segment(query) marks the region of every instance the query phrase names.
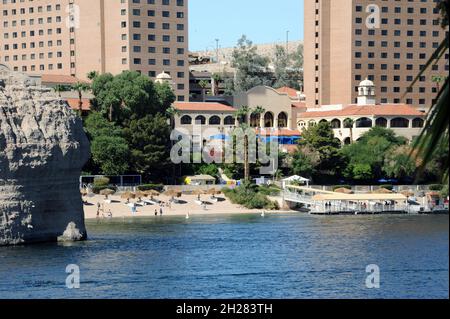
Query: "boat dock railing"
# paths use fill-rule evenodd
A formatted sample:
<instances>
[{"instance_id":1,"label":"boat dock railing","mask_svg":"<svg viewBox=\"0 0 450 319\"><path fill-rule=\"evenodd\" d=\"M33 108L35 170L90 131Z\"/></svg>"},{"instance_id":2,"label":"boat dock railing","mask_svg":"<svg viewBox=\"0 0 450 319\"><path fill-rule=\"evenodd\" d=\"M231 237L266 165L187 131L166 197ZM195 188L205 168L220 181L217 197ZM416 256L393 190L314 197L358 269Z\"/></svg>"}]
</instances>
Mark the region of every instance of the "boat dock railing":
<instances>
[{"instance_id":1,"label":"boat dock railing","mask_svg":"<svg viewBox=\"0 0 450 319\"><path fill-rule=\"evenodd\" d=\"M283 191L282 195L285 201L301 204L313 213L320 214L329 214L350 213L359 214L400 213L419 213L419 209L408 204L406 197L402 200L401 195L386 195L385 201L382 195L376 196L371 194L367 195L367 199L362 195L339 195L335 200L336 193L329 191L299 187L294 188L288 188ZM392 200L395 197L399 197L399 199Z\"/></svg>"}]
</instances>

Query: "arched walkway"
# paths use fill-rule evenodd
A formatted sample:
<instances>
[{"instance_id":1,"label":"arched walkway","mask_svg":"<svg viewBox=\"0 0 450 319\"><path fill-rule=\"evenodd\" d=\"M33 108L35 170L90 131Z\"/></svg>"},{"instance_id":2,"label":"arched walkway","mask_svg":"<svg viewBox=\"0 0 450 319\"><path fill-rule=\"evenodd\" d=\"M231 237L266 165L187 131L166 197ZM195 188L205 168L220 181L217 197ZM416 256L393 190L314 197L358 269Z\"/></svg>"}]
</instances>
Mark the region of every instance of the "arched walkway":
<instances>
[{"instance_id":1,"label":"arched walkway","mask_svg":"<svg viewBox=\"0 0 450 319\"><path fill-rule=\"evenodd\" d=\"M387 128L388 124L388 122L386 118L380 117L382 118L377 118L376 121L376 126L379 127Z\"/></svg>"},{"instance_id":2,"label":"arched walkway","mask_svg":"<svg viewBox=\"0 0 450 319\"><path fill-rule=\"evenodd\" d=\"M417 118L413 120L412 127L415 128L423 128L425 123L425 121L424 120L420 118Z\"/></svg>"},{"instance_id":3,"label":"arched walkway","mask_svg":"<svg viewBox=\"0 0 450 319\"><path fill-rule=\"evenodd\" d=\"M192 123L192 118L190 116L186 115L184 115L180 120L181 125L191 125Z\"/></svg>"},{"instance_id":4,"label":"arched walkway","mask_svg":"<svg viewBox=\"0 0 450 319\"><path fill-rule=\"evenodd\" d=\"M372 120L368 118L364 117L362 118L358 118L360 119L356 120L356 128L371 128L373 124Z\"/></svg>"},{"instance_id":5,"label":"arched walkway","mask_svg":"<svg viewBox=\"0 0 450 319\"><path fill-rule=\"evenodd\" d=\"M335 119L331 121L331 126L333 129L337 129L341 128L341 121L339 119Z\"/></svg>"},{"instance_id":6,"label":"arched walkway","mask_svg":"<svg viewBox=\"0 0 450 319\"><path fill-rule=\"evenodd\" d=\"M209 120L209 125L219 125L221 124L221 120L219 116L212 116Z\"/></svg>"},{"instance_id":7,"label":"arched walkway","mask_svg":"<svg viewBox=\"0 0 450 319\"><path fill-rule=\"evenodd\" d=\"M199 124L201 125L205 125L206 123L206 118L203 116L197 116L195 120L195 122L198 126Z\"/></svg>"},{"instance_id":8,"label":"arched walkway","mask_svg":"<svg viewBox=\"0 0 450 319\"><path fill-rule=\"evenodd\" d=\"M252 115L251 113L250 120L250 126L253 127L258 127L260 126L260 122L261 114L257 114L253 113Z\"/></svg>"},{"instance_id":9,"label":"arched walkway","mask_svg":"<svg viewBox=\"0 0 450 319\"><path fill-rule=\"evenodd\" d=\"M409 126L409 120L405 118L398 117L391 120L391 128L408 128Z\"/></svg>"},{"instance_id":10,"label":"arched walkway","mask_svg":"<svg viewBox=\"0 0 450 319\"><path fill-rule=\"evenodd\" d=\"M288 126L288 116L285 112L281 112L278 116L278 127L281 128L287 128Z\"/></svg>"},{"instance_id":11,"label":"arched walkway","mask_svg":"<svg viewBox=\"0 0 450 319\"><path fill-rule=\"evenodd\" d=\"M235 118L232 116L227 116L224 120L224 125L227 125L231 126L235 125Z\"/></svg>"},{"instance_id":12,"label":"arched walkway","mask_svg":"<svg viewBox=\"0 0 450 319\"><path fill-rule=\"evenodd\" d=\"M264 126L267 128L273 128L274 126L274 117L273 113L269 112L267 112L264 117Z\"/></svg>"}]
</instances>

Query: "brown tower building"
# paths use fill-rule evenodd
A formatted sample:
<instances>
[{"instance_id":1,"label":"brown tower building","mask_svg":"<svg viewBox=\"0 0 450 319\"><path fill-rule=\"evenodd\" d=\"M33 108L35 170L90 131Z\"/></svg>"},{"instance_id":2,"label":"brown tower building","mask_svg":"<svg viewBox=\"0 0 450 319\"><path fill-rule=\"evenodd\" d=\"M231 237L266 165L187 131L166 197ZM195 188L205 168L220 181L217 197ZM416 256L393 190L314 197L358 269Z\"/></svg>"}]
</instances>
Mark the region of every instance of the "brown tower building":
<instances>
[{"instance_id":1,"label":"brown tower building","mask_svg":"<svg viewBox=\"0 0 450 319\"><path fill-rule=\"evenodd\" d=\"M153 78L164 71L171 75L178 100L188 100L189 92L188 47L188 0L5 0L0 1L0 61L15 70L34 75L50 74L55 75L72 75L85 80L89 71L96 71L103 73L108 72L116 74L126 70L138 71Z\"/></svg>"},{"instance_id":2,"label":"brown tower building","mask_svg":"<svg viewBox=\"0 0 450 319\"><path fill-rule=\"evenodd\" d=\"M406 103L416 106L422 110L428 109L432 104L439 86L438 76L448 76L448 52L439 64L432 67L417 83L403 100L402 97L415 77L445 37L447 30L442 29L439 22L440 14L436 7L436 0L305 0L305 38L304 45L305 67L305 91L308 107L332 104L347 104L356 103L358 83L366 78L377 83L376 94L379 103Z\"/></svg>"}]
</instances>

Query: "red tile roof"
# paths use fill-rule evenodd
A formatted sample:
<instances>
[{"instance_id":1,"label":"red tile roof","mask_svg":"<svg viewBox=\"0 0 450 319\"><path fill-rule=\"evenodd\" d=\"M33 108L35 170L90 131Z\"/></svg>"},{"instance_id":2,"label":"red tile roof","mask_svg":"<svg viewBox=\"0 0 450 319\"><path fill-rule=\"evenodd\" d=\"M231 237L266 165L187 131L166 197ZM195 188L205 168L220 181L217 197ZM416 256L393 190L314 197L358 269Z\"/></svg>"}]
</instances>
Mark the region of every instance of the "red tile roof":
<instances>
[{"instance_id":1,"label":"red tile roof","mask_svg":"<svg viewBox=\"0 0 450 319\"><path fill-rule=\"evenodd\" d=\"M286 137L293 136L299 136L301 135L300 131L296 130L284 129L274 129L276 130L268 129L262 129L261 132L258 128L257 133L263 136L270 136L268 135L275 136L288 136Z\"/></svg>"},{"instance_id":2,"label":"red tile roof","mask_svg":"<svg viewBox=\"0 0 450 319\"><path fill-rule=\"evenodd\" d=\"M75 98L68 98L66 99L65 99L70 107L74 110L79 110L79 99ZM89 99L84 99L86 98L82 99L82 110L85 111L90 111L91 107L91 104Z\"/></svg>"},{"instance_id":3,"label":"red tile roof","mask_svg":"<svg viewBox=\"0 0 450 319\"><path fill-rule=\"evenodd\" d=\"M413 107L409 105L403 104L382 104L380 105L350 105L346 107L341 110L323 111L311 112L306 112L299 115L299 117L304 118L315 118L332 117L355 116L419 116L417 117L425 116L425 114L417 110Z\"/></svg>"},{"instance_id":4,"label":"red tile roof","mask_svg":"<svg viewBox=\"0 0 450 319\"><path fill-rule=\"evenodd\" d=\"M62 84L70 85L74 84L78 82L83 82L87 83L86 81L82 81L77 78L73 76L67 75L57 75L43 74L41 77L41 82L43 83Z\"/></svg>"},{"instance_id":5,"label":"red tile roof","mask_svg":"<svg viewBox=\"0 0 450 319\"><path fill-rule=\"evenodd\" d=\"M234 112L237 110L232 107L220 103L192 102L176 102L175 101L174 106L177 110L184 111L197 111L204 112L202 111L224 112Z\"/></svg>"},{"instance_id":6,"label":"red tile roof","mask_svg":"<svg viewBox=\"0 0 450 319\"><path fill-rule=\"evenodd\" d=\"M276 89L277 92L282 93L287 93L290 98L296 98L298 97L297 92L298 91L294 89L289 87L282 87L278 89Z\"/></svg>"}]
</instances>

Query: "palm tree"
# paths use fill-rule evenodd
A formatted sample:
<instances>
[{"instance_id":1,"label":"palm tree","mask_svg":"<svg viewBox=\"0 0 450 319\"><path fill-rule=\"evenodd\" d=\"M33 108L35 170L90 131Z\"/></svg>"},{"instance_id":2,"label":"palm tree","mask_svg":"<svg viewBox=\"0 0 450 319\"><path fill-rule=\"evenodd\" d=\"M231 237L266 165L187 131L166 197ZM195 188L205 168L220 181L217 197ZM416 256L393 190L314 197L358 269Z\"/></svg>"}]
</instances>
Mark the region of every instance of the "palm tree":
<instances>
[{"instance_id":1,"label":"palm tree","mask_svg":"<svg viewBox=\"0 0 450 319\"><path fill-rule=\"evenodd\" d=\"M419 137L414 144L413 150L409 156L422 159L421 164L418 168L418 172L417 176L419 177L426 167L431 161L434 154L440 145L448 145L449 141L449 123L450 115L449 113L448 78L446 78L443 85L439 90L434 104L429 111L427 120L424 129ZM431 65L435 65L448 51L449 47L449 37L447 31L446 37L435 51L417 76L408 88L404 96L408 94L416 83L429 68ZM441 24L445 30L449 24L449 0L441 0L437 5L441 12L442 17ZM448 171L449 163L448 156L443 165L446 168L442 178L444 183L448 184ZM437 76L434 81L440 83L442 80L438 82L439 78Z\"/></svg>"},{"instance_id":2,"label":"palm tree","mask_svg":"<svg viewBox=\"0 0 450 319\"><path fill-rule=\"evenodd\" d=\"M222 79L221 75L217 73L215 73L212 75L212 79L214 83L214 90L213 94L214 96L218 96L219 94L219 88L220 82Z\"/></svg>"},{"instance_id":3,"label":"palm tree","mask_svg":"<svg viewBox=\"0 0 450 319\"><path fill-rule=\"evenodd\" d=\"M57 93L59 97L61 97L61 93L67 91L67 90L66 86L60 85L56 85L53 87L53 91L54 89L55 93Z\"/></svg>"},{"instance_id":4,"label":"palm tree","mask_svg":"<svg viewBox=\"0 0 450 319\"><path fill-rule=\"evenodd\" d=\"M235 116L239 124L247 124L247 119L250 112L250 108L247 106L242 106L235 114Z\"/></svg>"},{"instance_id":5,"label":"palm tree","mask_svg":"<svg viewBox=\"0 0 450 319\"><path fill-rule=\"evenodd\" d=\"M441 84L444 80L445 82L446 77L438 75L434 75L431 77L431 81L434 83L435 83L437 91L438 93L440 90L440 82Z\"/></svg>"},{"instance_id":6,"label":"palm tree","mask_svg":"<svg viewBox=\"0 0 450 319\"><path fill-rule=\"evenodd\" d=\"M201 80L199 83L200 88L201 86L202 92L202 101L203 103L205 101L206 91L207 86L208 88L209 82L205 80Z\"/></svg>"},{"instance_id":7,"label":"palm tree","mask_svg":"<svg viewBox=\"0 0 450 319\"><path fill-rule=\"evenodd\" d=\"M244 131L244 179L247 183L248 182L250 181L250 177L249 156L249 141L248 136ZM247 119L250 112L250 108L247 106L242 106L236 113L236 118L239 125L239 127L243 128L245 130L247 127Z\"/></svg>"},{"instance_id":8,"label":"palm tree","mask_svg":"<svg viewBox=\"0 0 450 319\"><path fill-rule=\"evenodd\" d=\"M172 106L166 110L166 114L169 118L170 120L170 124L173 129L175 125L175 116L181 115L180 114L180 113L178 109L177 109L173 106Z\"/></svg>"},{"instance_id":9,"label":"palm tree","mask_svg":"<svg viewBox=\"0 0 450 319\"><path fill-rule=\"evenodd\" d=\"M259 122L257 124L257 128L260 129L261 127L260 122L261 124L261 120L262 114L263 114L267 111L261 106L258 106L253 110L252 115L259 115Z\"/></svg>"},{"instance_id":10,"label":"palm tree","mask_svg":"<svg viewBox=\"0 0 450 319\"><path fill-rule=\"evenodd\" d=\"M350 130L350 140L352 144L354 140L353 139L353 134L354 120L350 118L348 118L344 120L344 126L345 128L349 128Z\"/></svg>"},{"instance_id":11,"label":"palm tree","mask_svg":"<svg viewBox=\"0 0 450 319\"><path fill-rule=\"evenodd\" d=\"M96 71L91 71L87 74L87 78L92 81L93 80L100 74Z\"/></svg>"},{"instance_id":12,"label":"palm tree","mask_svg":"<svg viewBox=\"0 0 450 319\"><path fill-rule=\"evenodd\" d=\"M78 104L80 115L82 111L83 100L82 102L83 92L84 92L90 89L90 87L87 83L80 81L72 85L72 87L73 90L78 92L79 102Z\"/></svg>"}]
</instances>

